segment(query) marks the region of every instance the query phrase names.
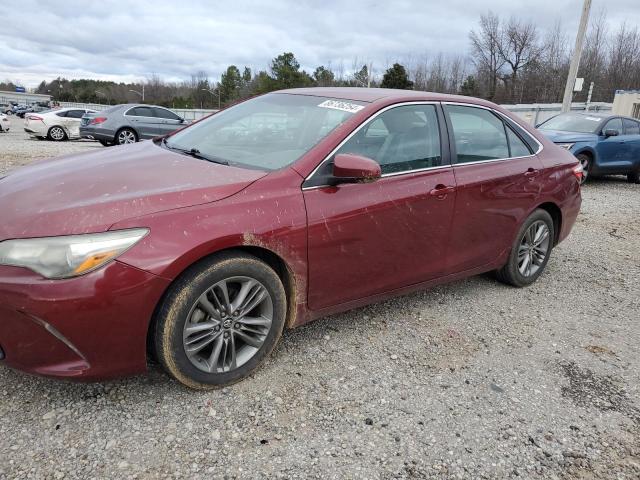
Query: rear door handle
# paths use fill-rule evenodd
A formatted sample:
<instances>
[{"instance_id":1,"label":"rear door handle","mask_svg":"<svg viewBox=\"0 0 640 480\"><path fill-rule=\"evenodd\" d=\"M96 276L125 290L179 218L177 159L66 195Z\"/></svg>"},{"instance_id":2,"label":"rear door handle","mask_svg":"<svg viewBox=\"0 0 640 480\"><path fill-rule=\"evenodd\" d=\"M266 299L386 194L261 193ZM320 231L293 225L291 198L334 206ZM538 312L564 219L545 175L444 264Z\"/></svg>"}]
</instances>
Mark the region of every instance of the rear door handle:
<instances>
[{"instance_id":1,"label":"rear door handle","mask_svg":"<svg viewBox=\"0 0 640 480\"><path fill-rule=\"evenodd\" d=\"M438 198L438 199L442 199L446 198L447 194L455 192L455 187L453 186L447 186L443 184L438 184L435 188L430 191L429 194Z\"/></svg>"},{"instance_id":2,"label":"rear door handle","mask_svg":"<svg viewBox=\"0 0 640 480\"><path fill-rule=\"evenodd\" d=\"M533 168L529 168L524 174L524 176L529 177L535 177L539 172L537 169Z\"/></svg>"}]
</instances>

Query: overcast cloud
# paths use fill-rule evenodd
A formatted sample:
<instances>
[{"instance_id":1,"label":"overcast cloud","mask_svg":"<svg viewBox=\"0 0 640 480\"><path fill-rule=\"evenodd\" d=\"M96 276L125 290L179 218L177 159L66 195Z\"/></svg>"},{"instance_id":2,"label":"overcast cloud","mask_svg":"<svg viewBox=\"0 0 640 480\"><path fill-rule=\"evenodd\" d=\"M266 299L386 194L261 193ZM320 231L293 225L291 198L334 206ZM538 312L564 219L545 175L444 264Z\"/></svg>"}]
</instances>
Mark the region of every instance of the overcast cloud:
<instances>
[{"instance_id":1,"label":"overcast cloud","mask_svg":"<svg viewBox=\"0 0 640 480\"><path fill-rule=\"evenodd\" d=\"M0 80L9 79L30 87L59 76L70 78L96 78L120 81L140 80L155 72L168 81L181 80L202 69L215 79L230 64L265 70L273 57L285 51L292 51L305 69L311 70L318 65L331 63L334 68L342 61L346 72L351 70L352 61L357 57L361 63L372 62L377 74L393 60L409 61L425 54L468 52L468 32L476 26L480 15L490 9L504 17L513 16L534 21L543 32L560 19L572 45L583 0L543 0L521 2L516 0L373 1L367 0L335 1L275 0L261 1L173 1L65 0L60 2L29 0L14 2L3 0L0 4ZM630 27L640 25L640 0L593 0L592 17L606 7L609 26L615 28L625 20Z\"/></svg>"}]
</instances>

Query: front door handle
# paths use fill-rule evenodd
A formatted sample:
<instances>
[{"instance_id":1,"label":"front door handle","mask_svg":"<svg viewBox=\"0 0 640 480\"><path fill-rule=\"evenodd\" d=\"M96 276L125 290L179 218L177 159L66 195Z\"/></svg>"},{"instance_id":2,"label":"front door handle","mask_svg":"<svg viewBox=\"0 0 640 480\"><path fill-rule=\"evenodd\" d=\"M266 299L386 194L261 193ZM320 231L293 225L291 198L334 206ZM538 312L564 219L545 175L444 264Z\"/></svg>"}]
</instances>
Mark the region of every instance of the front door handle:
<instances>
[{"instance_id":1,"label":"front door handle","mask_svg":"<svg viewBox=\"0 0 640 480\"><path fill-rule=\"evenodd\" d=\"M438 184L435 188L430 191L429 193L431 196L435 196L436 198L441 200L446 198L447 194L455 192L455 187L453 186L447 186L443 184Z\"/></svg>"}]
</instances>

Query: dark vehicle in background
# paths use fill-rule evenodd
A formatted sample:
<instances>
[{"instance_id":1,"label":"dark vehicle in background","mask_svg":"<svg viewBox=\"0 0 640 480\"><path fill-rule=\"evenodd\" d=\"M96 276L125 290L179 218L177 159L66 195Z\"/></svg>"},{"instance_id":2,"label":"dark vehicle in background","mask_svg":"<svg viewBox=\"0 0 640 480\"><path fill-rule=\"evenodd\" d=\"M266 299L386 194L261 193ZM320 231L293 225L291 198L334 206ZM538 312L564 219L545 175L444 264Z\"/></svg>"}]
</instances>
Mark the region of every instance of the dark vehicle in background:
<instances>
[{"instance_id":1,"label":"dark vehicle in background","mask_svg":"<svg viewBox=\"0 0 640 480\"><path fill-rule=\"evenodd\" d=\"M185 126L187 122L182 118L168 109L160 106L137 104L124 104L114 106L99 112L85 115L82 119L80 127L80 137L97 140L104 146L128 144L168 134Z\"/></svg>"},{"instance_id":2,"label":"dark vehicle in background","mask_svg":"<svg viewBox=\"0 0 640 480\"><path fill-rule=\"evenodd\" d=\"M538 126L539 130L553 142L574 154L583 166L583 183L589 176L612 175L626 175L629 182L640 183L640 121L632 118L600 113L582 112L580 113L565 113L552 117Z\"/></svg>"}]
</instances>

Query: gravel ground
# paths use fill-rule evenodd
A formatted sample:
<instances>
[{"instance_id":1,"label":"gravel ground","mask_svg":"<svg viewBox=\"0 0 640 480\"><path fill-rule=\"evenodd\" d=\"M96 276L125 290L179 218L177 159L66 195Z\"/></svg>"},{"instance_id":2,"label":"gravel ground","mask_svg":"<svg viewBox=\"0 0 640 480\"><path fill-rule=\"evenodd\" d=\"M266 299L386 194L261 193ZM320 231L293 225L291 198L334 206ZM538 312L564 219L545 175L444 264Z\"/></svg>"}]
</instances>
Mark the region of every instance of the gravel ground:
<instances>
[{"instance_id":1,"label":"gravel ground","mask_svg":"<svg viewBox=\"0 0 640 480\"><path fill-rule=\"evenodd\" d=\"M0 368L0 478L503 478L640 479L640 185L629 185L621 177L591 181L583 191L583 210L570 237L554 251L546 272L534 286L520 290L501 285L488 276L481 276L327 318L286 334L271 358L254 376L229 388L203 393L186 390L153 366L148 375L102 384L75 384L33 377ZM9 169L39 157L98 147L88 142L51 143L28 140L18 127L10 134L0 134L0 168Z\"/></svg>"}]
</instances>

